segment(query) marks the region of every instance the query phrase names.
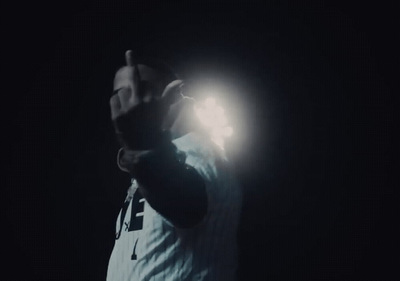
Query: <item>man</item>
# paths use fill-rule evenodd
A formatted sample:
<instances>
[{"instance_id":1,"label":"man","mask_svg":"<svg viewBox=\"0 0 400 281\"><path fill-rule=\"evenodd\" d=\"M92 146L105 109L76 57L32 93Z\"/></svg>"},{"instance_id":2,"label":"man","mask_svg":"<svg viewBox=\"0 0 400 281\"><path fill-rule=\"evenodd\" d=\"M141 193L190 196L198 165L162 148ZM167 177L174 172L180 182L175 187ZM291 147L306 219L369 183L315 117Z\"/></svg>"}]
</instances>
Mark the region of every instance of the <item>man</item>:
<instances>
[{"instance_id":1,"label":"man","mask_svg":"<svg viewBox=\"0 0 400 281\"><path fill-rule=\"evenodd\" d=\"M107 281L168 280L234 280L237 268L237 233L241 204L241 193L238 183L230 171L228 162L222 150L212 142L195 118L193 110L194 100L180 95L183 84L181 80L170 81L170 73L155 66L134 63L130 50L126 54L127 65L117 71L114 81L114 93L110 100L111 115L117 137L122 147L118 154L118 165L124 171L130 173L132 180L124 205L119 214L116 225L116 238L114 248L110 258L107 276Z\"/></svg>"}]
</instances>

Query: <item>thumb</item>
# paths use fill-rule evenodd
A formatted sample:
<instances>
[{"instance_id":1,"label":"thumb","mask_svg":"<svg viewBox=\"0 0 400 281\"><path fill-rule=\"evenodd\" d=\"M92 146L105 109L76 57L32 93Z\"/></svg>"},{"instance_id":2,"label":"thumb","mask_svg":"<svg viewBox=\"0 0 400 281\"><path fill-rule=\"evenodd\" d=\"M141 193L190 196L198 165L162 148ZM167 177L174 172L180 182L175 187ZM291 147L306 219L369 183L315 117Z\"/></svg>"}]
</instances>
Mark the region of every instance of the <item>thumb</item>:
<instances>
[{"instance_id":1,"label":"thumb","mask_svg":"<svg viewBox=\"0 0 400 281\"><path fill-rule=\"evenodd\" d=\"M183 81L181 80L174 80L166 86L160 99L160 102L165 105L168 106L178 101L182 96L180 92L181 87L183 86Z\"/></svg>"}]
</instances>

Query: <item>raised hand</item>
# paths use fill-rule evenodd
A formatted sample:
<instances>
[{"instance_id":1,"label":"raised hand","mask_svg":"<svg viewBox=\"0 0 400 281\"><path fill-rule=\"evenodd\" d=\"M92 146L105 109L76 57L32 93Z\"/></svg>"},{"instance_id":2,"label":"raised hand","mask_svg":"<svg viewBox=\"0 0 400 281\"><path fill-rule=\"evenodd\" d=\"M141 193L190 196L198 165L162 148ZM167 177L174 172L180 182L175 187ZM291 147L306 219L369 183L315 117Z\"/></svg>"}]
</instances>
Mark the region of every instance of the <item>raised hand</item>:
<instances>
[{"instance_id":1,"label":"raised hand","mask_svg":"<svg viewBox=\"0 0 400 281\"><path fill-rule=\"evenodd\" d=\"M110 100L111 114L111 118L114 124L116 133L122 145L133 150L142 150L151 149L157 145L162 139L162 123L169 109L169 106L180 97L179 87L183 84L181 80L175 80L166 86L161 96L158 96L156 92L151 90L151 83L156 84L158 81L148 81L144 82L141 78L138 65L133 63L132 52L128 50L125 55L127 65L118 70L115 76L114 83L114 93Z\"/></svg>"}]
</instances>

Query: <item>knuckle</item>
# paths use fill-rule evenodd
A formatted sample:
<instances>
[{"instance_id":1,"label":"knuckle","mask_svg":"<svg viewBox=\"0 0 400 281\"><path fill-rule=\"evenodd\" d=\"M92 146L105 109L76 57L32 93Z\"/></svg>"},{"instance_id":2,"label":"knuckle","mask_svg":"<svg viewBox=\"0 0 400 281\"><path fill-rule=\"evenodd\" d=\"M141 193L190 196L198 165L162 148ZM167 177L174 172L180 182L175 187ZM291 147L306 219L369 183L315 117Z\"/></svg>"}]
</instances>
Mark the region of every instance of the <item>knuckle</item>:
<instances>
[{"instance_id":1,"label":"knuckle","mask_svg":"<svg viewBox=\"0 0 400 281\"><path fill-rule=\"evenodd\" d=\"M112 117L111 116L112 121L116 123L120 123L123 118L124 120L125 113L121 111L116 111L118 112L113 112Z\"/></svg>"},{"instance_id":2,"label":"knuckle","mask_svg":"<svg viewBox=\"0 0 400 281\"><path fill-rule=\"evenodd\" d=\"M118 90L117 95L121 97L123 97L129 95L130 95L130 88L124 87L125 88L120 88L122 89Z\"/></svg>"},{"instance_id":3,"label":"knuckle","mask_svg":"<svg viewBox=\"0 0 400 281\"><path fill-rule=\"evenodd\" d=\"M111 106L113 106L117 104L117 100L115 100L119 97L117 95L113 95L110 99L109 102Z\"/></svg>"}]
</instances>

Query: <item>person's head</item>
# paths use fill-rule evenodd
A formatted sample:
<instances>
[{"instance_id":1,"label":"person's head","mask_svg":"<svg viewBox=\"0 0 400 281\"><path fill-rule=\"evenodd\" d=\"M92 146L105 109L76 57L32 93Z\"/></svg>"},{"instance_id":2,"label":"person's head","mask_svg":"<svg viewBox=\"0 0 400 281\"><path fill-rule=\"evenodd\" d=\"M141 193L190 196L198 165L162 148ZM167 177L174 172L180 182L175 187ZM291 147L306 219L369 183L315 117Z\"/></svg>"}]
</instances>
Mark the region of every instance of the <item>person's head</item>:
<instances>
[{"instance_id":1,"label":"person's head","mask_svg":"<svg viewBox=\"0 0 400 281\"><path fill-rule=\"evenodd\" d=\"M171 82L179 78L177 74L172 70L172 68L162 61L158 59L145 57L141 57L133 62L137 67L140 80L140 86L142 97L143 98L151 96L157 98L161 96L166 86ZM132 79L133 73L132 74L133 67L126 66L119 69L116 73L114 80L114 90L130 86L130 80Z\"/></svg>"}]
</instances>

